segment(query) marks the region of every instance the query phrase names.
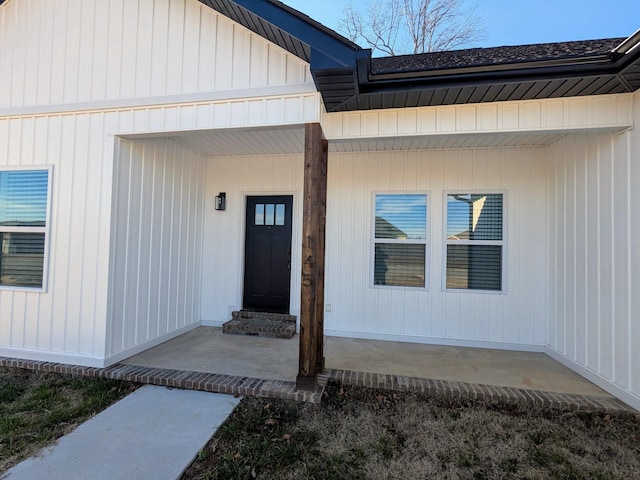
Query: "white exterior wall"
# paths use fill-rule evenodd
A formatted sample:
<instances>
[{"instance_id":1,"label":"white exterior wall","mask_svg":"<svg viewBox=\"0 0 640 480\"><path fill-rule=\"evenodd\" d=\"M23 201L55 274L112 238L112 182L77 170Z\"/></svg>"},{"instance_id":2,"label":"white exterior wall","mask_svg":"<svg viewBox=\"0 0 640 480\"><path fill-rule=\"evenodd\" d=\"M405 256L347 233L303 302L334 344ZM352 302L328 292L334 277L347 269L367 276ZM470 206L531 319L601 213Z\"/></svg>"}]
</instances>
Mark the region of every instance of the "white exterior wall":
<instances>
[{"instance_id":1,"label":"white exterior wall","mask_svg":"<svg viewBox=\"0 0 640 480\"><path fill-rule=\"evenodd\" d=\"M204 242L203 249L202 284L202 319L204 324L218 326L231 318L231 311L241 309L244 277L245 216L247 195L293 195L291 293L290 312L295 315L299 314L300 296L303 188L304 160L302 155L286 155L272 156L264 156L211 158L207 160ZM220 192L226 192L226 211L214 211L214 198Z\"/></svg>"},{"instance_id":2,"label":"white exterior wall","mask_svg":"<svg viewBox=\"0 0 640 480\"><path fill-rule=\"evenodd\" d=\"M313 85L307 64L282 49L195 0L10 0L0 7L0 88L0 110L13 107L85 104L108 100L145 98L184 94L236 91L235 97L256 96L251 90L290 85Z\"/></svg>"},{"instance_id":3,"label":"white exterior wall","mask_svg":"<svg viewBox=\"0 0 640 480\"><path fill-rule=\"evenodd\" d=\"M640 271L640 204L637 197L640 187L640 94L626 96L630 104L634 106L635 128L622 133L580 134L568 135L549 149L549 211L550 223L549 342L551 354L636 407L640 407L640 281L636 273Z\"/></svg>"},{"instance_id":4,"label":"white exterior wall","mask_svg":"<svg viewBox=\"0 0 640 480\"><path fill-rule=\"evenodd\" d=\"M112 222L121 226L124 206L113 194L121 182L134 184L148 172L136 170L150 158L137 152L151 144L128 139L134 155L131 175L114 177L115 146L119 136L173 135L190 131L306 123L320 120L320 100L304 62L194 0L59 0L54 1L8 0L0 8L0 95L0 165L53 165L47 287L45 292L0 289L0 356L101 366L156 343L165 332L199 320L199 299L194 300L194 312L160 318L156 326L150 294L142 284L143 274L133 270L136 245L131 238L125 244L127 266L120 263L121 246L112 240ZM117 275L135 287L136 308L130 295L109 287L110 268L118 268ZM188 296L179 288L197 290L196 277L171 286L175 302ZM144 187L126 194L141 194L140 204L146 207L159 205ZM201 183L203 170L181 174ZM204 195L199 190L188 195L193 203ZM157 266L140 261L139 272ZM153 188L169 187L158 180ZM198 211L189 209L190 222ZM195 155L182 150L181 157Z\"/></svg>"},{"instance_id":5,"label":"white exterior wall","mask_svg":"<svg viewBox=\"0 0 640 480\"><path fill-rule=\"evenodd\" d=\"M127 357L140 350L163 341L179 332L199 325L200 280L205 163L204 157L168 139L148 139L144 140L119 140L115 164L113 208L111 231L110 294L107 352L108 363Z\"/></svg>"},{"instance_id":6,"label":"white exterior wall","mask_svg":"<svg viewBox=\"0 0 640 480\"><path fill-rule=\"evenodd\" d=\"M115 117L98 113L47 117L0 119L0 162L4 165L52 165L51 190L51 212L48 238L49 252L47 259L48 277L44 292L27 292L8 288L0 290L0 355L42 360L73 361L93 365L104 355L110 220L113 140L103 133L115 127Z\"/></svg>"},{"instance_id":7,"label":"white exterior wall","mask_svg":"<svg viewBox=\"0 0 640 480\"><path fill-rule=\"evenodd\" d=\"M546 338L546 208L546 153L544 148L502 148L494 149L440 150L401 152L375 152L329 155L327 217L327 261L325 301L333 310L325 316L326 334L435 343L541 350ZM506 294L443 292L445 247L443 192L449 190L464 192L471 189L505 192L505 234ZM373 192L428 192L427 274L429 279L429 289L372 287L372 244Z\"/></svg>"}]
</instances>

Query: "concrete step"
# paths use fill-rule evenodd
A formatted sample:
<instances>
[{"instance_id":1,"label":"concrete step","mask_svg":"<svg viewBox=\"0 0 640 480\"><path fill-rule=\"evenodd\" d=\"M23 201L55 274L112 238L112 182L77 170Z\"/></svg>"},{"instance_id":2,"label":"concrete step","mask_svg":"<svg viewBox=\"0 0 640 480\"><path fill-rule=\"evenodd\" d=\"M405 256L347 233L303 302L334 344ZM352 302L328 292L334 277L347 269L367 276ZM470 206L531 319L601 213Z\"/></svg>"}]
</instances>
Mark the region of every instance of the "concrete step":
<instances>
[{"instance_id":1,"label":"concrete step","mask_svg":"<svg viewBox=\"0 0 640 480\"><path fill-rule=\"evenodd\" d=\"M278 321L287 323L296 324L297 318L295 315L277 313L243 310L239 311L232 311L232 320L246 319L263 320Z\"/></svg>"},{"instance_id":2,"label":"concrete step","mask_svg":"<svg viewBox=\"0 0 640 480\"><path fill-rule=\"evenodd\" d=\"M290 339L295 335L296 329L296 324L294 323L276 320L249 318L237 318L229 321L223 324L223 333L228 334L246 335L264 337Z\"/></svg>"}]
</instances>

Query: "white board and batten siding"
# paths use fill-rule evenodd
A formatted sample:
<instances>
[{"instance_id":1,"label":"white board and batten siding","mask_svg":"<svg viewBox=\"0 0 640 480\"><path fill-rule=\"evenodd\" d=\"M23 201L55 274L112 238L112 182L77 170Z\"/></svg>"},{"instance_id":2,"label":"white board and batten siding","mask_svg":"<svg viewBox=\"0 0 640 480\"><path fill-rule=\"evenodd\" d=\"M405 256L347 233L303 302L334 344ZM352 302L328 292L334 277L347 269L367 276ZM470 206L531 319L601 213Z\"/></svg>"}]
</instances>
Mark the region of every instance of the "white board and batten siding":
<instances>
[{"instance_id":1,"label":"white board and batten siding","mask_svg":"<svg viewBox=\"0 0 640 480\"><path fill-rule=\"evenodd\" d=\"M55 361L81 362L86 364L99 365L105 349L105 323L107 308L107 288L111 207L111 189L113 146L113 137L109 140L103 132L114 127L116 119L100 113L44 117L0 119L0 158L3 165L52 165L51 188L51 211L48 241L48 279L44 292L31 292L8 289L0 290L0 355Z\"/></svg>"},{"instance_id":2,"label":"white board and batten siding","mask_svg":"<svg viewBox=\"0 0 640 480\"><path fill-rule=\"evenodd\" d=\"M226 97L262 96L279 87L282 93L298 90L314 91L308 64L195 0L59 0L53 1L11 0L0 6L0 86L0 111L20 107L74 105L84 108L108 108L110 101L126 99L129 107L135 99L150 99L164 103L163 97L226 91Z\"/></svg>"},{"instance_id":3,"label":"white board and batten siding","mask_svg":"<svg viewBox=\"0 0 640 480\"><path fill-rule=\"evenodd\" d=\"M473 105L460 105L336 113L325 114L324 121L325 134L331 141L347 141L377 138L463 134L468 135L517 133L526 132L534 134L601 129L619 130L633 124L632 104L628 94L589 97L488 103Z\"/></svg>"},{"instance_id":4,"label":"white board and batten siding","mask_svg":"<svg viewBox=\"0 0 640 480\"><path fill-rule=\"evenodd\" d=\"M327 217L327 252L325 302L331 305L331 312L325 315L326 334L368 338L534 350L542 350L546 337L546 238L547 233L546 198L546 148L480 148L397 152L367 152L331 154L329 162ZM470 191L505 192L505 234L506 294L443 291L445 247L444 191L463 193ZM427 210L428 220L426 273L428 277L428 288L372 287L372 244L373 193L427 192Z\"/></svg>"},{"instance_id":5,"label":"white board and batten siding","mask_svg":"<svg viewBox=\"0 0 640 480\"><path fill-rule=\"evenodd\" d=\"M145 350L153 340L162 341L171 332L185 331L199 324L202 238L206 163L204 157L169 139L147 139L143 140L119 140L114 174L113 221L111 230L112 246L109 298L110 304L107 345L108 363L130 356L140 345Z\"/></svg>"},{"instance_id":6,"label":"white board and batten siding","mask_svg":"<svg viewBox=\"0 0 640 480\"><path fill-rule=\"evenodd\" d=\"M198 155L167 140L144 141L130 136L174 135L195 130L254 127L312 122L320 119L320 99L304 62L194 0L62 0L46 2L8 0L0 8L0 84L9 87L0 89L0 163L7 165L42 165L53 166L47 289L42 293L3 289L0 293L0 355L94 366L102 366L176 334L199 318L200 298L194 298L192 312L183 300L199 294L197 279L183 275L168 286L158 279L157 289L175 289L167 306L175 315L158 316L148 300L156 284L142 285L152 272L180 271L178 263L190 256L181 247L197 237L195 214L202 214L204 168ZM156 244L158 226L154 222L149 253L171 254L170 264L159 265L139 254L144 235L151 232L138 229L138 244L132 232L122 245L111 234L121 235L124 223L134 232L135 203L145 211L171 208L157 197L160 188L174 193L171 227L189 225L183 234L171 233L172 246ZM181 164L181 168L158 179L158 167ZM123 283L108 283L112 268ZM120 197L124 185L128 185L127 203ZM187 191L186 179L194 180L193 190Z\"/></svg>"},{"instance_id":7,"label":"white board and batten siding","mask_svg":"<svg viewBox=\"0 0 640 480\"><path fill-rule=\"evenodd\" d=\"M549 247L550 263L548 344L550 353L592 380L620 396L640 410L640 278L637 274L640 270L640 204L637 197L640 190L640 128L640 94L636 93L634 111L636 127L623 133L577 134L568 135L549 149L549 206L550 228Z\"/></svg>"}]
</instances>

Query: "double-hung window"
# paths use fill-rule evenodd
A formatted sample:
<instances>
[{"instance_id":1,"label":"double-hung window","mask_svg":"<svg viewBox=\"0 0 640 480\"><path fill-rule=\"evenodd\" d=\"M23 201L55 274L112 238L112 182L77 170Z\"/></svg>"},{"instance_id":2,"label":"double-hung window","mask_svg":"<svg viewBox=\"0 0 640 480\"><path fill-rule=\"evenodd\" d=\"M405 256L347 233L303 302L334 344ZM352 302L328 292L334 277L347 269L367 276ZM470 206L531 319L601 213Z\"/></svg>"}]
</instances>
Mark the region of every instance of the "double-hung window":
<instances>
[{"instance_id":1,"label":"double-hung window","mask_svg":"<svg viewBox=\"0 0 640 480\"><path fill-rule=\"evenodd\" d=\"M374 194L374 241L373 264L373 285L378 286L415 287L426 288L427 207L427 195L423 193Z\"/></svg>"},{"instance_id":2,"label":"double-hung window","mask_svg":"<svg viewBox=\"0 0 640 480\"><path fill-rule=\"evenodd\" d=\"M462 193L446 193L446 274L445 285L446 289L463 290L504 291L504 244L503 223L504 195L500 193Z\"/></svg>"},{"instance_id":3,"label":"double-hung window","mask_svg":"<svg viewBox=\"0 0 640 480\"><path fill-rule=\"evenodd\" d=\"M50 171L49 167L17 170L0 170L0 286L27 288L43 288L44 282L46 240Z\"/></svg>"}]
</instances>

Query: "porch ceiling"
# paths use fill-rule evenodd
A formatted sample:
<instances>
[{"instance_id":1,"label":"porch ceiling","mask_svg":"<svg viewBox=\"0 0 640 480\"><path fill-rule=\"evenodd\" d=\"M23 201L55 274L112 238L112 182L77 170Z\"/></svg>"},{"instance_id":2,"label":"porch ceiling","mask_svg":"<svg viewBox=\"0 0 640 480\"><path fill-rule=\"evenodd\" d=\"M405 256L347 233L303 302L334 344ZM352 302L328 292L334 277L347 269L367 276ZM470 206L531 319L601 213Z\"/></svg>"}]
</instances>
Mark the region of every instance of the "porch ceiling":
<instances>
[{"instance_id":1,"label":"porch ceiling","mask_svg":"<svg viewBox=\"0 0 640 480\"><path fill-rule=\"evenodd\" d=\"M495 147L530 146L548 146L563 136L565 132L547 132L536 133L482 133L429 135L396 137L329 140L329 151L334 153L345 152L390 151ZM174 134L169 138L207 157L302 154L304 149L304 126L299 126L271 129L245 129L193 132Z\"/></svg>"}]
</instances>

